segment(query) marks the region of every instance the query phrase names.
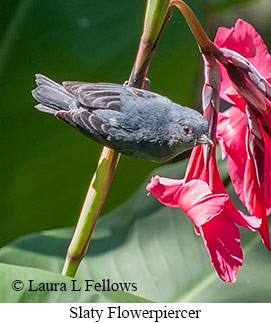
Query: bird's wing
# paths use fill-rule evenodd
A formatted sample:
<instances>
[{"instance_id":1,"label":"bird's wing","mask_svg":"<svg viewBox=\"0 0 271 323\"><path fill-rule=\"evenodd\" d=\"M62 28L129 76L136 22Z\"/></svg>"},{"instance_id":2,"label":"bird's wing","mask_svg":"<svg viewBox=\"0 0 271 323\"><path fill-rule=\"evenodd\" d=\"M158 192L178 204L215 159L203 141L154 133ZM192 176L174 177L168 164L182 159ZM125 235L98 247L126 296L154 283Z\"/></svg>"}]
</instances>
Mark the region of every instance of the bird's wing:
<instances>
[{"instance_id":1,"label":"bird's wing","mask_svg":"<svg viewBox=\"0 0 271 323\"><path fill-rule=\"evenodd\" d=\"M68 111L60 111L56 113L56 117L65 121L95 141L121 152L122 142L158 141L153 136L153 127L156 127L158 121L163 124L164 119L159 111L163 102L168 103L169 99L158 94L146 90L142 90L131 87L115 84L103 83L64 82L63 84L66 90L74 95L77 99L79 103L79 108ZM161 130L166 131L162 125ZM155 106L155 110L152 110L153 106Z\"/></svg>"},{"instance_id":2,"label":"bird's wing","mask_svg":"<svg viewBox=\"0 0 271 323\"><path fill-rule=\"evenodd\" d=\"M112 111L113 117L111 118L103 118L103 116L92 112L88 110L81 107L82 108L66 111L62 110L55 113L56 117L64 121L84 134L93 140L103 145L108 146L116 150L120 150L118 143L114 139L114 135L112 138L112 129L120 129L121 125L117 122L116 113L119 114L120 112L116 111Z\"/></svg>"},{"instance_id":3,"label":"bird's wing","mask_svg":"<svg viewBox=\"0 0 271 323\"><path fill-rule=\"evenodd\" d=\"M125 106L131 108L140 100L148 99L163 98L163 97L155 93L149 91L138 89L132 87L124 86L119 84L107 83L90 83L66 81L62 83L66 90L74 95L83 106L87 108L93 108L106 109L117 110L121 111Z\"/></svg>"}]
</instances>

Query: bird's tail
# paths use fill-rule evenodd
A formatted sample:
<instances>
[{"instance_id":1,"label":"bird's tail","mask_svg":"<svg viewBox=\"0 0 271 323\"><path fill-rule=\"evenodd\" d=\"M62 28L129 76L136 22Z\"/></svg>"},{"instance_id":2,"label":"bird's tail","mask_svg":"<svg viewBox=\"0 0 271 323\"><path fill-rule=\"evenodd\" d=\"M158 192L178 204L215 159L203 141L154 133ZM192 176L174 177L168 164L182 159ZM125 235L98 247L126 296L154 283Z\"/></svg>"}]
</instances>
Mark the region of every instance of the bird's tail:
<instances>
[{"instance_id":1,"label":"bird's tail","mask_svg":"<svg viewBox=\"0 0 271 323\"><path fill-rule=\"evenodd\" d=\"M61 85L40 74L36 74L36 80L37 88L32 91L33 97L40 103L35 107L39 110L47 113L54 114L60 110L67 110L74 109L78 108L77 103L75 96L70 93Z\"/></svg>"}]
</instances>

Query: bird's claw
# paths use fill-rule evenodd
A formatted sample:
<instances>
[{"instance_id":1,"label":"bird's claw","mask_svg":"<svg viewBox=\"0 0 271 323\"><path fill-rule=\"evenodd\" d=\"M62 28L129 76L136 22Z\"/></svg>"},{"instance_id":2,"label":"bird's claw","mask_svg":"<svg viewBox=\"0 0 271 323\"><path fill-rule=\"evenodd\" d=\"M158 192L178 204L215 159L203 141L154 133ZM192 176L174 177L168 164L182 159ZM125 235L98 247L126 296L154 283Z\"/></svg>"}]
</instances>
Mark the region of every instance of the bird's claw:
<instances>
[{"instance_id":1,"label":"bird's claw","mask_svg":"<svg viewBox=\"0 0 271 323\"><path fill-rule=\"evenodd\" d=\"M145 77L144 85L144 89L149 91L150 89L151 82L150 79L146 78Z\"/></svg>"},{"instance_id":2,"label":"bird's claw","mask_svg":"<svg viewBox=\"0 0 271 323\"><path fill-rule=\"evenodd\" d=\"M150 91L148 90L150 90L150 86L151 82L150 79L146 78L145 77L144 85L143 89L146 90ZM129 81L127 80L122 84L125 86L129 86Z\"/></svg>"}]
</instances>

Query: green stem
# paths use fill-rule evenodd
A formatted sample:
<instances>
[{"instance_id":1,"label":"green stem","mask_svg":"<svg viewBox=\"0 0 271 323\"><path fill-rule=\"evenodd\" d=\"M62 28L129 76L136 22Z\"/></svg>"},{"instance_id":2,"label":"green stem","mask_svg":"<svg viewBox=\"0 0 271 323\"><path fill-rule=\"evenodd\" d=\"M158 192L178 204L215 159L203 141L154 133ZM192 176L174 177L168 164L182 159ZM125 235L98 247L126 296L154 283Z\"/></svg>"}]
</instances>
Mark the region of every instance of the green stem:
<instances>
[{"instance_id":1,"label":"green stem","mask_svg":"<svg viewBox=\"0 0 271 323\"><path fill-rule=\"evenodd\" d=\"M143 31L139 45L137 55L133 69L130 76L129 81L130 86L137 87L141 87L142 80L144 81L147 73L149 64L153 54L156 48L157 43L167 21L171 16L171 10L167 8L169 4L169 0L149 0L147 4Z\"/></svg>"},{"instance_id":2,"label":"green stem","mask_svg":"<svg viewBox=\"0 0 271 323\"><path fill-rule=\"evenodd\" d=\"M120 155L120 154L106 147L104 147L98 163L97 169L91 181L83 207L71 242L67 254L65 263L62 271L62 275L74 277L81 261L85 255L94 228L113 178L114 174Z\"/></svg>"},{"instance_id":3,"label":"green stem","mask_svg":"<svg viewBox=\"0 0 271 323\"><path fill-rule=\"evenodd\" d=\"M104 146L98 165L97 169L92 179L73 237L68 249L64 266L62 271L62 275L74 277L81 262L87 251L91 236L105 200L108 190L111 184L120 154ZM155 49L157 41L169 16L167 12L169 0L149 0L147 4L147 8L143 33L139 47L135 63L129 79L128 85L140 88L144 87L145 78L151 58Z\"/></svg>"}]
</instances>

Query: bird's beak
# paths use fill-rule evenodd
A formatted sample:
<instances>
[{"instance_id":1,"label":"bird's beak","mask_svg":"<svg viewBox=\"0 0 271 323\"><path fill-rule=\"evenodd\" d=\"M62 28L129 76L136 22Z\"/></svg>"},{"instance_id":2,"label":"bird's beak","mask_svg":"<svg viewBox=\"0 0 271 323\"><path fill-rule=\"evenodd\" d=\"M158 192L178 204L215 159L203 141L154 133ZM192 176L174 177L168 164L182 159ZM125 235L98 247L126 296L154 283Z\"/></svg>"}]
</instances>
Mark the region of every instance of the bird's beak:
<instances>
[{"instance_id":1,"label":"bird's beak","mask_svg":"<svg viewBox=\"0 0 271 323\"><path fill-rule=\"evenodd\" d=\"M198 139L196 139L197 144L207 144L213 146L214 146L213 141L205 134L201 135Z\"/></svg>"}]
</instances>

